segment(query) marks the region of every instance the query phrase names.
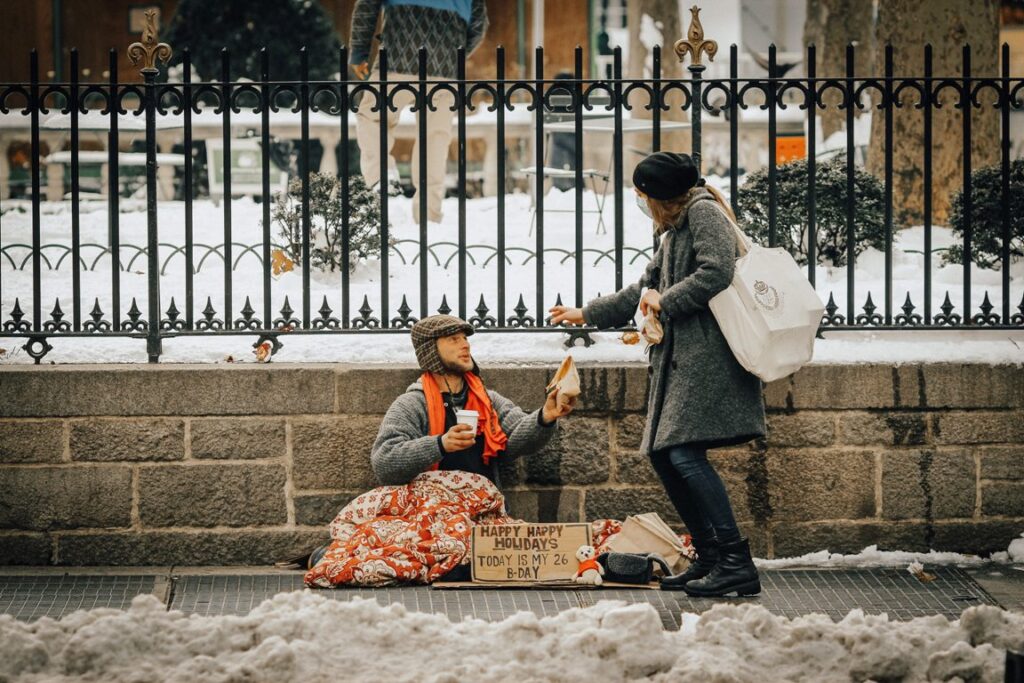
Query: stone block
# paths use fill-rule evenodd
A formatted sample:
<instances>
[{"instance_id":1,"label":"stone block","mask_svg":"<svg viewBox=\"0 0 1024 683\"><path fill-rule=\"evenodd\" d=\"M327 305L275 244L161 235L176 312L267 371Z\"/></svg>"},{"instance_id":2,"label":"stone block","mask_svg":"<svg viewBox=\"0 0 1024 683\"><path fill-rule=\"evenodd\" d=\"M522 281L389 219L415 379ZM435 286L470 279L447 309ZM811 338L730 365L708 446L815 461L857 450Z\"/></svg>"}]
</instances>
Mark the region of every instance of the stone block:
<instances>
[{"instance_id":1,"label":"stone block","mask_svg":"<svg viewBox=\"0 0 1024 683\"><path fill-rule=\"evenodd\" d=\"M997 520L979 520L944 522L937 522L934 526L934 535L931 545L935 550L985 555L995 552L1006 551L1011 541L1019 537L1024 530L1024 516L1015 519Z\"/></svg>"},{"instance_id":2,"label":"stone block","mask_svg":"<svg viewBox=\"0 0 1024 683\"><path fill-rule=\"evenodd\" d=\"M748 540L753 558L764 558L768 557L768 538L769 534L767 525L762 523L747 522L738 524L741 535Z\"/></svg>"},{"instance_id":3,"label":"stone block","mask_svg":"<svg viewBox=\"0 0 1024 683\"><path fill-rule=\"evenodd\" d=\"M296 489L330 489L363 490L379 485L372 471L370 457L372 448L383 416L336 416L292 419L293 480Z\"/></svg>"},{"instance_id":4,"label":"stone block","mask_svg":"<svg viewBox=\"0 0 1024 683\"><path fill-rule=\"evenodd\" d=\"M7 366L0 370L0 416L26 417L110 415L125 416L164 415L199 415L316 414L333 412L335 400L334 365L225 364L221 365L197 364L108 364L100 365ZM273 400L257 401L252 397L273 397Z\"/></svg>"},{"instance_id":5,"label":"stone block","mask_svg":"<svg viewBox=\"0 0 1024 683\"><path fill-rule=\"evenodd\" d=\"M835 436L834 417L832 413L826 412L802 411L793 414L779 413L772 413L767 416L768 442L772 447L807 446L824 446L832 443Z\"/></svg>"},{"instance_id":6,"label":"stone block","mask_svg":"<svg viewBox=\"0 0 1024 683\"><path fill-rule=\"evenodd\" d=\"M1010 446L995 446L979 449L982 479L1024 480L1024 445L1019 444Z\"/></svg>"},{"instance_id":7,"label":"stone block","mask_svg":"<svg viewBox=\"0 0 1024 683\"><path fill-rule=\"evenodd\" d=\"M920 365L900 365L892 367L894 390L894 405L899 408L923 408L927 406L921 383L922 377Z\"/></svg>"},{"instance_id":8,"label":"stone block","mask_svg":"<svg viewBox=\"0 0 1024 683\"><path fill-rule=\"evenodd\" d=\"M506 491L505 496L509 513L513 517L530 522L580 522L580 502L582 493L579 489L558 488L556 489L523 489Z\"/></svg>"},{"instance_id":9,"label":"stone block","mask_svg":"<svg viewBox=\"0 0 1024 683\"><path fill-rule=\"evenodd\" d=\"M546 367L541 366L513 367L491 366L482 369L482 378L488 389L495 391L513 402L525 411L530 412L542 407L546 396L545 389L549 380L553 376L556 366Z\"/></svg>"},{"instance_id":10,"label":"stone block","mask_svg":"<svg viewBox=\"0 0 1024 683\"><path fill-rule=\"evenodd\" d=\"M132 491L131 470L125 466L4 468L0 478L4 482L0 489L0 529L18 529L42 531L56 529L103 527L125 527L131 524Z\"/></svg>"},{"instance_id":11,"label":"stone block","mask_svg":"<svg viewBox=\"0 0 1024 683\"><path fill-rule=\"evenodd\" d=\"M39 533L2 533L0 537L0 565L48 565L51 561L52 544L49 537L45 534Z\"/></svg>"},{"instance_id":12,"label":"stone block","mask_svg":"<svg viewBox=\"0 0 1024 683\"><path fill-rule=\"evenodd\" d=\"M202 459L257 459L283 457L286 452L286 434L284 419L260 417L261 418L196 418L191 421L191 457Z\"/></svg>"},{"instance_id":13,"label":"stone block","mask_svg":"<svg viewBox=\"0 0 1024 683\"><path fill-rule=\"evenodd\" d=\"M284 466L276 464L203 464L192 465L167 465L141 468L139 474L139 513L143 527L191 526L202 527L225 526L251 526L284 524L288 520L284 492L286 478Z\"/></svg>"},{"instance_id":14,"label":"stone block","mask_svg":"<svg viewBox=\"0 0 1024 683\"><path fill-rule=\"evenodd\" d=\"M682 524L662 487L623 487L611 489L590 489L585 492L585 511L587 520L608 519L624 520L627 516L649 512L656 512L668 523L677 527Z\"/></svg>"},{"instance_id":15,"label":"stone block","mask_svg":"<svg viewBox=\"0 0 1024 683\"><path fill-rule=\"evenodd\" d=\"M981 492L982 506L982 511L984 515L1024 517L1024 482L999 481L983 483Z\"/></svg>"},{"instance_id":16,"label":"stone block","mask_svg":"<svg viewBox=\"0 0 1024 683\"><path fill-rule=\"evenodd\" d=\"M642 414L631 414L625 416L621 419L616 421L614 430L615 436L614 446L616 450L628 451L629 450L638 450L641 446L644 431L646 422L646 415Z\"/></svg>"},{"instance_id":17,"label":"stone block","mask_svg":"<svg viewBox=\"0 0 1024 683\"><path fill-rule=\"evenodd\" d=\"M846 409L889 408L895 406L894 381L893 367L884 365L808 365L793 375L792 394L792 406L797 409Z\"/></svg>"},{"instance_id":18,"label":"stone block","mask_svg":"<svg viewBox=\"0 0 1024 683\"><path fill-rule=\"evenodd\" d=\"M757 466L757 455L752 451L741 448L725 449L708 451L709 460L721 478L726 489L737 522L763 521L770 516L770 512L766 513L762 510L763 502L756 492L752 491L752 485L756 487L758 483L756 476L752 476Z\"/></svg>"},{"instance_id":19,"label":"stone block","mask_svg":"<svg viewBox=\"0 0 1024 683\"><path fill-rule=\"evenodd\" d=\"M608 428L607 420L602 418L570 416L559 420L557 433L541 451L526 460L527 483L542 484L593 484L608 481L610 467Z\"/></svg>"},{"instance_id":20,"label":"stone block","mask_svg":"<svg viewBox=\"0 0 1024 683\"><path fill-rule=\"evenodd\" d=\"M407 388L419 378L422 372L418 367L408 366L389 365L382 367L337 367L334 376L335 389L337 396L336 411L343 414L360 415L368 414L383 415L398 396L406 392Z\"/></svg>"},{"instance_id":21,"label":"stone block","mask_svg":"<svg viewBox=\"0 0 1024 683\"><path fill-rule=\"evenodd\" d=\"M498 479L502 488L520 485L526 483L526 463L530 456L526 456L511 460L499 458L498 467Z\"/></svg>"},{"instance_id":22,"label":"stone block","mask_svg":"<svg viewBox=\"0 0 1024 683\"><path fill-rule=\"evenodd\" d=\"M927 520L969 517L973 515L976 499L975 486L976 478L974 457L968 450L915 450L889 451L883 454L882 487L882 513L886 519L909 519L922 518Z\"/></svg>"},{"instance_id":23,"label":"stone block","mask_svg":"<svg viewBox=\"0 0 1024 683\"><path fill-rule=\"evenodd\" d=\"M874 454L869 452L827 449L815 450L780 450L770 449L767 454L766 464L772 513L772 519L779 521L799 521L867 518L875 515L874 474Z\"/></svg>"},{"instance_id":24,"label":"stone block","mask_svg":"<svg viewBox=\"0 0 1024 683\"><path fill-rule=\"evenodd\" d=\"M72 420L70 427L70 450L72 459L79 461L156 461L181 460L184 456L184 421L180 419L124 419L93 418L84 420Z\"/></svg>"},{"instance_id":25,"label":"stone block","mask_svg":"<svg viewBox=\"0 0 1024 683\"><path fill-rule=\"evenodd\" d=\"M661 485L660 480L654 470L649 457L636 451L624 451L614 454L615 466L615 481L619 483L630 484Z\"/></svg>"},{"instance_id":26,"label":"stone block","mask_svg":"<svg viewBox=\"0 0 1024 683\"><path fill-rule=\"evenodd\" d=\"M771 410L785 409L789 407L792 399L791 394L792 379L790 375L764 385L763 395L766 409Z\"/></svg>"},{"instance_id":27,"label":"stone block","mask_svg":"<svg viewBox=\"0 0 1024 683\"><path fill-rule=\"evenodd\" d=\"M924 552L928 550L925 525L920 523L874 522L833 522L798 523L786 522L771 524L773 558L798 557L809 553L827 550L832 553L855 554L871 545L877 545L880 550L902 550Z\"/></svg>"},{"instance_id":28,"label":"stone block","mask_svg":"<svg viewBox=\"0 0 1024 683\"><path fill-rule=\"evenodd\" d=\"M611 413L617 414L633 411L646 411L648 394L648 373L646 364L615 365L603 363L598 365L582 364L577 367L580 374L582 392L577 410L584 413L604 414ZM550 374L554 372L553 367Z\"/></svg>"},{"instance_id":29,"label":"stone block","mask_svg":"<svg viewBox=\"0 0 1024 683\"><path fill-rule=\"evenodd\" d=\"M1024 411L959 411L932 414L932 429L934 444L970 444L1001 443L1018 444L1024 442Z\"/></svg>"},{"instance_id":30,"label":"stone block","mask_svg":"<svg viewBox=\"0 0 1024 683\"><path fill-rule=\"evenodd\" d=\"M858 446L865 445L922 445L928 442L927 428L928 418L926 413L919 412L886 411L880 412L842 411L839 415L839 429L837 440L840 444Z\"/></svg>"},{"instance_id":31,"label":"stone block","mask_svg":"<svg viewBox=\"0 0 1024 683\"><path fill-rule=\"evenodd\" d=\"M0 463L51 463L61 461L63 453L63 426L61 420L45 420L15 419L13 420L0 420Z\"/></svg>"},{"instance_id":32,"label":"stone block","mask_svg":"<svg viewBox=\"0 0 1024 683\"><path fill-rule=\"evenodd\" d=\"M113 533L63 534L58 536L56 564L73 566L92 565L119 566L156 566L167 565L190 566L265 565L310 551L330 540L327 528L308 529L211 531L207 530L155 531Z\"/></svg>"},{"instance_id":33,"label":"stone block","mask_svg":"<svg viewBox=\"0 0 1024 683\"><path fill-rule=\"evenodd\" d=\"M342 492L307 494L297 493L294 498L296 524L307 526L327 526L347 504L363 492Z\"/></svg>"},{"instance_id":34,"label":"stone block","mask_svg":"<svg viewBox=\"0 0 1024 683\"><path fill-rule=\"evenodd\" d=\"M1024 367L1009 365L990 365L979 363L927 363L919 366L920 373L926 405L931 408L1024 408Z\"/></svg>"}]
</instances>

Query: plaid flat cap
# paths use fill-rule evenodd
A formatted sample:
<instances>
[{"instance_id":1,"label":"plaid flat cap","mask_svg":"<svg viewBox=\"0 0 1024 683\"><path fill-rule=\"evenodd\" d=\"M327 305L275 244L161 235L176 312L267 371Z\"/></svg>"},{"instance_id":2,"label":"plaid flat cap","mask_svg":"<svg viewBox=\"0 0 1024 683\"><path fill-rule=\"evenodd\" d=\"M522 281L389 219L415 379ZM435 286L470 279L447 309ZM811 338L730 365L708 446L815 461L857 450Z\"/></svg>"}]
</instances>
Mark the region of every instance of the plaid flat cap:
<instances>
[{"instance_id":1,"label":"plaid flat cap","mask_svg":"<svg viewBox=\"0 0 1024 683\"><path fill-rule=\"evenodd\" d=\"M474 328L467 322L457 317L449 315L434 315L422 319L415 323L411 330L411 338L419 365L422 370L439 374L445 371L437 349L436 339L461 332L469 336L475 332Z\"/></svg>"}]
</instances>

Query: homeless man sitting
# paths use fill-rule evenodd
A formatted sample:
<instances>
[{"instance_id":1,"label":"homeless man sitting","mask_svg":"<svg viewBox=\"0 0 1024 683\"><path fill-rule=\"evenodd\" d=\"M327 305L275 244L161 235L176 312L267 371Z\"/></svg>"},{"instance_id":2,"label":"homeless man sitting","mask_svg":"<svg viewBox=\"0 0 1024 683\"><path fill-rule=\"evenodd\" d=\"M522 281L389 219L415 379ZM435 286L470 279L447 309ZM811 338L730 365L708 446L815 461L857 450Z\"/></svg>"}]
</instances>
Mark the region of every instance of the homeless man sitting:
<instances>
[{"instance_id":1,"label":"homeless man sitting","mask_svg":"<svg viewBox=\"0 0 1024 683\"><path fill-rule=\"evenodd\" d=\"M418 321L411 330L411 337L422 376L395 400L385 415L371 453L371 465L379 483L387 485L407 485L416 475L429 470L460 470L482 475L500 487L497 470L498 459L513 459L539 450L553 436L555 421L573 410L575 399L559 405L556 389L549 394L543 407L536 412L527 414L508 399L484 386L477 366L471 355L468 337L475 332L470 324L454 316L434 315ZM468 424L457 424L456 414L458 410L476 411L479 417L476 431Z\"/></svg>"}]
</instances>

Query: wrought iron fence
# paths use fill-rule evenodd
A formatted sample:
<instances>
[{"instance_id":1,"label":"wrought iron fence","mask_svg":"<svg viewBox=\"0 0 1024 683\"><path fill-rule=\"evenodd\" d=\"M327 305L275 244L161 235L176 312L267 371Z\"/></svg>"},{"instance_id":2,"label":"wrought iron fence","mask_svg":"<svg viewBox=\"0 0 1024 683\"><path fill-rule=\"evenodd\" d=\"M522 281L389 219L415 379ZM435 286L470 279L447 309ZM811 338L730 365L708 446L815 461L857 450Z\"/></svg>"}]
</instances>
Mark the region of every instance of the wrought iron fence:
<instances>
[{"instance_id":1,"label":"wrought iron fence","mask_svg":"<svg viewBox=\"0 0 1024 683\"><path fill-rule=\"evenodd\" d=\"M444 82L426 77L427 52L421 48L418 77L408 81L389 81L387 49L379 50L377 77L366 81L347 80L347 49L338 53L339 81L273 81L265 50L259 82L230 80L230 55L223 54L221 80L195 83L186 51L181 82L158 82L156 61L168 59L171 48L156 42L154 31L128 50L133 61L142 63L143 84L121 82L117 51L110 52L108 82L80 83L77 51L71 50L70 82L42 82L33 51L27 83L0 84L0 115L26 117L31 143L31 243L5 243L0 217L0 301L11 308L2 316L2 335L22 338L37 363L51 349L50 338L103 335L145 337L150 362L159 361L162 339L174 336L254 333L277 349L283 334L403 331L434 310L454 311L484 331L568 331L570 343L588 331L551 327L545 312L563 296L577 306L585 304L584 273L606 262L614 266L605 290L622 288L633 265L652 256L655 246L625 244L624 123L635 110L647 112L653 150L660 150L670 107L682 108L688 118L693 156L701 160L703 123L710 114L724 114L729 126L729 196L735 209L744 202L739 169L740 111L755 107L766 111L769 246L779 244L778 206L776 145L779 113L796 107L806 122L808 200L806 211L808 278L815 281L817 137L816 119L827 106L837 106L846 117L846 171L845 218L846 292L841 306L830 293L821 329L1024 329L1024 298L1014 307L1010 273L1013 218L1010 211L1010 114L1021 109L1021 80L1010 78L1008 49L1003 46L1001 74L979 76L970 72L970 47L964 47L962 74L933 76L931 47L923 48L922 77L894 77L891 48L886 50L883 76L855 75L853 47L848 48L845 75L818 77L814 46L806 51L806 77L777 77L775 47L769 52L769 77L739 78L736 45L731 46L729 78L704 79L703 54L713 57L718 47L705 39L699 29L674 47L680 60L689 55L688 79L663 78L661 49L655 47L650 78L623 79L621 54L616 50L610 78L585 79L582 49L576 48L573 78L552 79L545 76L543 48L536 48L533 79L508 79L504 50L496 49L494 79L467 80L465 53L458 51L458 78ZM380 217L378 277L372 304L364 282L357 289L347 266L340 269L336 291L324 296L317 312L311 283L310 116L318 113L335 117L343 156L361 98L371 98L375 108L396 112L395 97L404 91L414 99L413 111L435 108L439 94L453 98L457 151L458 223L455 240L430 240L426 193L419 192L419 239L396 239L389 232L390 187L382 181L377 189ZM287 291L276 315L273 262L271 153L260 155L262 239L258 244L239 243L232 235L232 117L243 113L258 116L260 148L272 149L271 114L286 110L298 115L301 236L296 255L301 277L301 300L293 311ZM534 219L533 249L507 243L508 160L507 118L518 106L529 112L535 169L544 169L548 115L557 109L572 124L573 247L545 242L545 173L533 173ZM194 121L208 102L221 121L223 150L223 235L197 242L193 197L196 172L191 154L185 154L181 179L183 244L164 241L159 223L157 126L167 117L179 117L185 151L194 148ZM931 192L932 114L949 98L962 113L964 233L960 307L953 306L948 294L937 312L933 310L933 261ZM924 182L923 301L913 302L909 293L899 309L893 292L893 112L906 106L921 112ZM986 297L978 307L972 305L972 112L993 105L1000 113L1000 276L998 309ZM884 291L870 293L858 310L856 279L855 110L872 107L884 117ZM41 226L42 116L65 114L70 137L70 247L43 244ZM467 121L482 110L493 116L496 188L493 244L472 243L467 233ZM604 115L611 134L610 181L613 247L588 247L584 238L584 120L595 111ZM107 245L81 242L81 120L97 103L107 122ZM119 161L120 127L125 120L145 123L146 246L123 241L120 232ZM476 253L493 269L494 299L489 306L482 294L471 312L467 279ZM109 313L83 295L82 273L94 273L100 257L109 258ZM350 264L350 218L352 210L347 164L342 164L339 191L341 264ZM145 255L146 295L122 314L122 275ZM71 270L71 289L56 304L47 317L43 308L42 284L45 273L62 268ZM161 278L175 256L184 258L184 310L173 298L163 311ZM239 308L232 276L246 254L257 257L261 292L243 292L244 304ZM391 292L389 275L396 257L418 268L418 290ZM457 270L457 292L451 306L444 290L438 303L429 275L431 264ZM6 258L9 281L31 264L31 307L24 312L20 297L9 295L2 269ZM198 291L195 279L212 253L224 264L220 292ZM419 187L427 187L426 116L418 119ZM573 261L572 282L545 282L546 265ZM530 286L506 273L517 253L534 266ZM388 148L388 117L381 116L377 138L382 149ZM388 178L388 154L381 153L379 177Z\"/></svg>"}]
</instances>

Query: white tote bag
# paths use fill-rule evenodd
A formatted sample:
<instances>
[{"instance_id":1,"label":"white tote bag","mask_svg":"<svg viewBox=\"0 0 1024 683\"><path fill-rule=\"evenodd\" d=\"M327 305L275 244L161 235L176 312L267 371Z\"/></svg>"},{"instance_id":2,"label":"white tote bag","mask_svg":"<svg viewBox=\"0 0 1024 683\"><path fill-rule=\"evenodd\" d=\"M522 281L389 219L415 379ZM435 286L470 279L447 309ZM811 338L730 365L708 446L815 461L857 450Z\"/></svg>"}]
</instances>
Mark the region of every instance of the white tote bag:
<instances>
[{"instance_id":1,"label":"white tote bag","mask_svg":"<svg viewBox=\"0 0 1024 683\"><path fill-rule=\"evenodd\" d=\"M726 216L738 239L740 256L736 260L735 272L731 285L710 300L709 306L738 362L751 373L768 382L790 375L812 359L815 338L825 307L794 258L783 248L763 248L753 243L733 221Z\"/></svg>"}]
</instances>

